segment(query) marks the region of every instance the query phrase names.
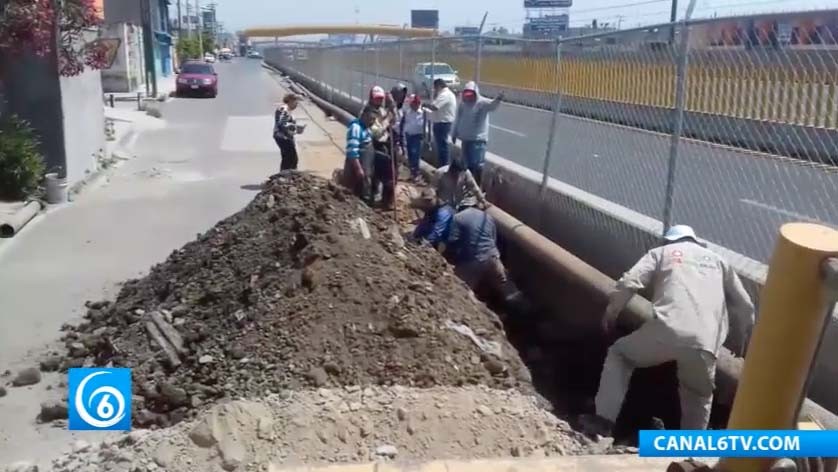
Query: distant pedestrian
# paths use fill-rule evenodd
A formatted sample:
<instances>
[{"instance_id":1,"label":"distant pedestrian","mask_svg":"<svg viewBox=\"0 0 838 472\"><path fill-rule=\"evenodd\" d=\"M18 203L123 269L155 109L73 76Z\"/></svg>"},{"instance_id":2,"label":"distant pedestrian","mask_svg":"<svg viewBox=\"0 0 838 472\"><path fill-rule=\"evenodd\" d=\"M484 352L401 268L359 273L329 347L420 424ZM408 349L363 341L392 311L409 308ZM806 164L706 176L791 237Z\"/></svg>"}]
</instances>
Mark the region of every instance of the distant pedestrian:
<instances>
[{"instance_id":1,"label":"distant pedestrian","mask_svg":"<svg viewBox=\"0 0 838 472\"><path fill-rule=\"evenodd\" d=\"M419 95L411 95L408 100L409 106L403 113L401 129L403 133L406 147L406 152L410 171L412 179L417 179L419 175L419 165L421 156L425 125L425 113L420 109L421 101Z\"/></svg>"},{"instance_id":2,"label":"distant pedestrian","mask_svg":"<svg viewBox=\"0 0 838 472\"><path fill-rule=\"evenodd\" d=\"M498 109L504 96L501 91L492 101L480 96L476 82L470 81L465 86L462 93L462 100L457 110L455 122L453 129L452 142L456 143L457 139L462 140L462 151L466 166L474 176L479 185L482 180L482 173L488 141L489 131L489 113Z\"/></svg>"},{"instance_id":3,"label":"distant pedestrian","mask_svg":"<svg viewBox=\"0 0 838 472\"><path fill-rule=\"evenodd\" d=\"M754 305L734 269L719 256L699 243L692 227L677 224L666 231L666 245L649 250L619 281L604 315L604 328L607 334L613 331L618 316L635 292L651 290L653 317L634 332L616 341L608 350L596 399L596 414L581 416L582 427L590 434L609 436L620 413L634 368L650 367L672 361L676 361L681 409L681 429L702 430L707 428L712 406L717 356L726 339L731 321L744 339L754 320Z\"/></svg>"},{"instance_id":4,"label":"distant pedestrian","mask_svg":"<svg viewBox=\"0 0 838 472\"><path fill-rule=\"evenodd\" d=\"M457 108L457 103L455 94L450 89L443 79L437 79L433 81L434 95L433 103L424 105L424 107L432 111L431 119L433 124L432 129L437 156L437 165L440 167L448 165L450 161L450 146L449 139L456 116Z\"/></svg>"},{"instance_id":5,"label":"distant pedestrian","mask_svg":"<svg viewBox=\"0 0 838 472\"><path fill-rule=\"evenodd\" d=\"M298 156L295 141L295 135L300 134L304 131L305 125L298 125L291 113L297 108L299 101L299 96L293 93L288 93L283 98L283 104L278 107L275 113L275 120L273 134L274 139L280 150L281 156L281 160L280 171L289 170L296 170L298 165Z\"/></svg>"}]
</instances>

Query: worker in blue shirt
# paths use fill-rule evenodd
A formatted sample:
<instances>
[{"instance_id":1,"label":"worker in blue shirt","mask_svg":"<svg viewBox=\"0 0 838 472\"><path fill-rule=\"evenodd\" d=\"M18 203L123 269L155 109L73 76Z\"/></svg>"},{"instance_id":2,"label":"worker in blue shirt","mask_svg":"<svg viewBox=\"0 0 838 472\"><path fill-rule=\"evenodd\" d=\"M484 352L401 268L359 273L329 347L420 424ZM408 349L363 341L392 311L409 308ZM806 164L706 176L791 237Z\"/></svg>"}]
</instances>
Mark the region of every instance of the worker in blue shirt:
<instances>
[{"instance_id":1,"label":"worker in blue shirt","mask_svg":"<svg viewBox=\"0 0 838 472\"><path fill-rule=\"evenodd\" d=\"M441 243L446 243L448 239L451 226L454 216L454 209L440 200L432 189L426 189L422 195L411 203L411 206L424 212L424 216L414 231L413 236L416 241L425 242L436 248Z\"/></svg>"},{"instance_id":2,"label":"worker in blue shirt","mask_svg":"<svg viewBox=\"0 0 838 472\"><path fill-rule=\"evenodd\" d=\"M371 183L373 162L375 157L372 141L371 127L376 121L377 112L372 106L366 106L362 111L361 116L350 123L347 131L345 161L343 172L343 183L357 195L365 199L370 203L373 196Z\"/></svg>"}]
</instances>

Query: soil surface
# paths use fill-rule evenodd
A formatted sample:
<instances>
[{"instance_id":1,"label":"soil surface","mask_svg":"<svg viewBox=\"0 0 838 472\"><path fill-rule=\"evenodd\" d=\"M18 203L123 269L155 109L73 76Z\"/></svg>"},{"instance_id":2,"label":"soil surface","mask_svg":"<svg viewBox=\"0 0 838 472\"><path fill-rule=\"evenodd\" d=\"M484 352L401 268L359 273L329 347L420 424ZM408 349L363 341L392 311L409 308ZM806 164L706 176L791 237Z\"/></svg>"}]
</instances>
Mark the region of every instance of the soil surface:
<instances>
[{"instance_id":1,"label":"soil surface","mask_svg":"<svg viewBox=\"0 0 838 472\"><path fill-rule=\"evenodd\" d=\"M565 423L539 407L535 399L512 390L493 390L483 386L418 388L353 386L340 389L289 391L258 400L238 400L220 403L194 421L159 431L138 430L128 435L98 444L76 443L74 451L53 462L52 470L64 472L79 471L148 471L171 470L190 472L226 470L267 471L276 467L378 461L412 462L429 460L510 457L538 457L603 452L608 444L592 444Z\"/></svg>"},{"instance_id":2,"label":"soil surface","mask_svg":"<svg viewBox=\"0 0 838 472\"><path fill-rule=\"evenodd\" d=\"M64 341L69 351L61 367L108 366L133 368L133 418L136 426L164 427L193 416L196 409L222 398L257 397L288 390L345 386L394 385L417 387L483 385L495 388L514 388L525 394L533 394L529 372L507 340L496 315L479 302L438 254L429 248L405 244L398 230L391 230L393 216L374 212L338 186L303 173L273 176L261 193L242 211L222 221L152 269L148 276L127 282L114 302L89 302L86 321L75 327L67 326Z\"/></svg>"}]
</instances>

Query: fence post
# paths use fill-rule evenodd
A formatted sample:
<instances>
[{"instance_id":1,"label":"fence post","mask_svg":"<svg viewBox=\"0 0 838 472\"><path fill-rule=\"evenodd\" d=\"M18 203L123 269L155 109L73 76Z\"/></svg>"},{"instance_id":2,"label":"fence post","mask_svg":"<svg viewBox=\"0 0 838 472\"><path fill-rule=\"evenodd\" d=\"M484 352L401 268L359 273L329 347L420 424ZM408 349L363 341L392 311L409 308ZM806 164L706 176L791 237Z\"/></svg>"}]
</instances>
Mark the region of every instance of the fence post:
<instances>
[{"instance_id":1,"label":"fence post","mask_svg":"<svg viewBox=\"0 0 838 472\"><path fill-rule=\"evenodd\" d=\"M436 50L436 37L434 36L431 42L431 71L430 86L428 89L429 98L433 99L433 85L435 78L435 72Z\"/></svg>"},{"instance_id":2,"label":"fence post","mask_svg":"<svg viewBox=\"0 0 838 472\"><path fill-rule=\"evenodd\" d=\"M551 123L550 134L548 139L542 171L542 180L539 192L540 197L543 196L546 189L549 177L549 167L553 151L555 141L558 133L559 121L559 116L561 112L562 100L562 95L559 82L558 81L561 63L561 55L562 45L561 40L556 40L556 61L554 71L557 81L552 104L553 111L551 119Z\"/></svg>"},{"instance_id":3,"label":"fence post","mask_svg":"<svg viewBox=\"0 0 838 472\"><path fill-rule=\"evenodd\" d=\"M381 81L380 76L380 55L379 48L381 47L374 44L373 46L374 50L374 63L375 71L376 85L379 85Z\"/></svg>"},{"instance_id":4,"label":"fence post","mask_svg":"<svg viewBox=\"0 0 838 472\"><path fill-rule=\"evenodd\" d=\"M362 61L361 72L361 79L360 84L361 88L359 96L363 104L365 100L366 80L366 52L365 43L362 43L361 48L361 57Z\"/></svg>"},{"instance_id":5,"label":"fence post","mask_svg":"<svg viewBox=\"0 0 838 472\"><path fill-rule=\"evenodd\" d=\"M398 43L398 55L399 65L398 74L399 78L404 78L405 75L403 69L403 44L404 38L399 38Z\"/></svg>"},{"instance_id":6,"label":"fence post","mask_svg":"<svg viewBox=\"0 0 838 472\"><path fill-rule=\"evenodd\" d=\"M476 50L475 71L473 79L475 83L479 85L480 81L482 62L483 36L482 37L482 30L478 35L476 39Z\"/></svg>"},{"instance_id":7,"label":"fence post","mask_svg":"<svg viewBox=\"0 0 838 472\"><path fill-rule=\"evenodd\" d=\"M663 220L663 230L665 233L672 224L672 214L674 199L674 190L680 139L683 129L686 84L688 68L689 52L689 27L688 22L685 18L681 23L681 36L678 51L678 61L676 69L674 123L671 134L669 153Z\"/></svg>"}]
</instances>

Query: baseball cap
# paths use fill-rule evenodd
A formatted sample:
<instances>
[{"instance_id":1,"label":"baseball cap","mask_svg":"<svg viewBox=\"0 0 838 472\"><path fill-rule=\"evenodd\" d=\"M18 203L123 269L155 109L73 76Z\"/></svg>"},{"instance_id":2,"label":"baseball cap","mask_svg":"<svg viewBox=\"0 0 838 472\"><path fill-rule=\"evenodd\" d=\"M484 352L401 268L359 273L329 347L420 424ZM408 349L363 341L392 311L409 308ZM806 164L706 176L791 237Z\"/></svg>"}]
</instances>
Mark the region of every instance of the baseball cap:
<instances>
[{"instance_id":1,"label":"baseball cap","mask_svg":"<svg viewBox=\"0 0 838 472\"><path fill-rule=\"evenodd\" d=\"M697 237L693 228L687 225L674 225L667 230L664 235L664 239L671 242L677 241L681 239L688 238L698 241Z\"/></svg>"},{"instance_id":2,"label":"baseball cap","mask_svg":"<svg viewBox=\"0 0 838 472\"><path fill-rule=\"evenodd\" d=\"M386 95L383 89L379 86L374 86L371 91L371 97L376 98L385 98Z\"/></svg>"}]
</instances>

